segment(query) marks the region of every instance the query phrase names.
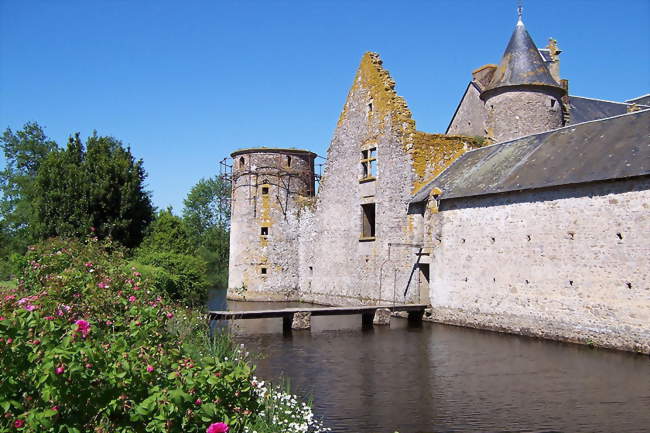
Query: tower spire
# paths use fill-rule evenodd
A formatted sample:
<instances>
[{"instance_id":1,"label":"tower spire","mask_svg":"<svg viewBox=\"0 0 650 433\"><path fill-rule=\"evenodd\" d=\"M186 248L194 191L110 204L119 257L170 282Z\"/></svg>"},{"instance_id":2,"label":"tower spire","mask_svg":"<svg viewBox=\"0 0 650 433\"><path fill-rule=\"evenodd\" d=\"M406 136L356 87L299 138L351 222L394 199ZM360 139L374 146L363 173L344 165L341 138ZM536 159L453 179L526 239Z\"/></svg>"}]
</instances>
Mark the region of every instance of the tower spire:
<instances>
[{"instance_id":1,"label":"tower spire","mask_svg":"<svg viewBox=\"0 0 650 433\"><path fill-rule=\"evenodd\" d=\"M523 25L523 18L522 20L523 12L523 1L521 0L519 0L518 3L517 9L518 17L517 25Z\"/></svg>"}]
</instances>

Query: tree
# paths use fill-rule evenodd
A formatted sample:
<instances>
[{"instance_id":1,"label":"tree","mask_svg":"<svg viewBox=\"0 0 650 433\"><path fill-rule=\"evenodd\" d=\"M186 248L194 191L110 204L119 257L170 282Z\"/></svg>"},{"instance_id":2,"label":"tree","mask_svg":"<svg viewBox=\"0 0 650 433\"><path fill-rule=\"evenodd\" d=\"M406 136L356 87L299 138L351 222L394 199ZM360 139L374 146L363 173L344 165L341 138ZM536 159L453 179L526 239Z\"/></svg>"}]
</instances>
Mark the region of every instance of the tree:
<instances>
[{"instance_id":1,"label":"tree","mask_svg":"<svg viewBox=\"0 0 650 433\"><path fill-rule=\"evenodd\" d=\"M88 139L86 149L77 134L70 138L66 149L51 151L39 166L33 189L34 223L33 230L38 238L57 236L78 237L93 231L100 237L110 237L129 248L136 247L141 242L147 227L152 220L154 211L149 192L144 189L145 172L142 160L135 160L128 148L124 148L119 140L112 137L100 137L95 133Z\"/></svg>"},{"instance_id":2,"label":"tree","mask_svg":"<svg viewBox=\"0 0 650 433\"><path fill-rule=\"evenodd\" d=\"M191 239L197 250L197 254L208 263L208 279L213 287L223 288L227 287L228 273L230 212L229 201L231 192L229 183L223 178L218 175L213 178L202 179L194 186L184 201L183 216Z\"/></svg>"},{"instance_id":3,"label":"tree","mask_svg":"<svg viewBox=\"0 0 650 433\"><path fill-rule=\"evenodd\" d=\"M44 159L53 151L57 149L57 144L46 136L41 126L34 122L27 122L22 129L14 133L10 128L6 129L0 138L0 143L6 162L5 168L0 173L0 190L1 194L0 205L0 228L4 251L0 252L0 256L12 252L22 252L33 239L28 225L34 220L32 200L35 178Z\"/></svg>"},{"instance_id":4,"label":"tree","mask_svg":"<svg viewBox=\"0 0 650 433\"><path fill-rule=\"evenodd\" d=\"M154 220L149 227L147 234L139 248L141 250L149 250L170 252L180 254L190 255L194 250L188 234L186 226L182 218L173 215L171 208L159 211Z\"/></svg>"}]
</instances>

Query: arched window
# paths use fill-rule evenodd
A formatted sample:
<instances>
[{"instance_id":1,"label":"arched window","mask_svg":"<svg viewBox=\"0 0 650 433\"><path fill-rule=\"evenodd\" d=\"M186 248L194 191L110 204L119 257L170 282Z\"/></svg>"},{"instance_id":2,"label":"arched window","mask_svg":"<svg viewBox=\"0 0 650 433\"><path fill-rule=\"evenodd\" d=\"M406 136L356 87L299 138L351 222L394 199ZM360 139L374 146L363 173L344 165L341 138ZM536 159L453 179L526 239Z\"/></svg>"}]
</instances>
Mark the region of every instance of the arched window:
<instances>
[{"instance_id":1,"label":"arched window","mask_svg":"<svg viewBox=\"0 0 650 433\"><path fill-rule=\"evenodd\" d=\"M291 167L292 160L291 156L287 156L287 167Z\"/></svg>"},{"instance_id":2,"label":"arched window","mask_svg":"<svg viewBox=\"0 0 650 433\"><path fill-rule=\"evenodd\" d=\"M242 155L239 160L239 164L240 168L244 168L245 166L245 159Z\"/></svg>"}]
</instances>

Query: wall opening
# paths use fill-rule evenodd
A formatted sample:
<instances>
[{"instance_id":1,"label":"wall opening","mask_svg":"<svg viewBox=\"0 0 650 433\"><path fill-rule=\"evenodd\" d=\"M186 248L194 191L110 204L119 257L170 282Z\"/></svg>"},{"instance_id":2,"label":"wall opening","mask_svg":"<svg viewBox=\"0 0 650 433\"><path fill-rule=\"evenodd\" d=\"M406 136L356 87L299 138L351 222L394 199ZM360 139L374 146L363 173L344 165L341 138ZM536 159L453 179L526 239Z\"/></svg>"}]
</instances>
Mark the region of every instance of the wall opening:
<instances>
[{"instance_id":1,"label":"wall opening","mask_svg":"<svg viewBox=\"0 0 650 433\"><path fill-rule=\"evenodd\" d=\"M244 157L240 157L239 162L239 166L240 168L244 168L245 166L245 159Z\"/></svg>"},{"instance_id":2,"label":"wall opening","mask_svg":"<svg viewBox=\"0 0 650 433\"><path fill-rule=\"evenodd\" d=\"M375 203L371 203L367 204L362 204L362 239L374 239L375 235Z\"/></svg>"},{"instance_id":3,"label":"wall opening","mask_svg":"<svg viewBox=\"0 0 650 433\"><path fill-rule=\"evenodd\" d=\"M286 157L287 167L291 167L292 159L291 155Z\"/></svg>"},{"instance_id":4,"label":"wall opening","mask_svg":"<svg viewBox=\"0 0 650 433\"><path fill-rule=\"evenodd\" d=\"M262 267L260 268L260 272L262 275L266 275L267 273L267 269L266 267Z\"/></svg>"},{"instance_id":5,"label":"wall opening","mask_svg":"<svg viewBox=\"0 0 650 433\"><path fill-rule=\"evenodd\" d=\"M362 151L361 160L362 176L362 180L366 179L375 178L377 177L377 160L376 156L377 150L376 148L371 148Z\"/></svg>"},{"instance_id":6,"label":"wall opening","mask_svg":"<svg viewBox=\"0 0 650 433\"><path fill-rule=\"evenodd\" d=\"M261 235L264 236L268 236L269 232L269 227L261 227Z\"/></svg>"},{"instance_id":7,"label":"wall opening","mask_svg":"<svg viewBox=\"0 0 650 433\"><path fill-rule=\"evenodd\" d=\"M269 187L267 186L263 186L262 189L262 194L264 195L268 195L269 191Z\"/></svg>"},{"instance_id":8,"label":"wall opening","mask_svg":"<svg viewBox=\"0 0 650 433\"><path fill-rule=\"evenodd\" d=\"M419 295L419 299L420 303L429 304L429 295L430 265L421 263L418 266L418 279Z\"/></svg>"}]
</instances>

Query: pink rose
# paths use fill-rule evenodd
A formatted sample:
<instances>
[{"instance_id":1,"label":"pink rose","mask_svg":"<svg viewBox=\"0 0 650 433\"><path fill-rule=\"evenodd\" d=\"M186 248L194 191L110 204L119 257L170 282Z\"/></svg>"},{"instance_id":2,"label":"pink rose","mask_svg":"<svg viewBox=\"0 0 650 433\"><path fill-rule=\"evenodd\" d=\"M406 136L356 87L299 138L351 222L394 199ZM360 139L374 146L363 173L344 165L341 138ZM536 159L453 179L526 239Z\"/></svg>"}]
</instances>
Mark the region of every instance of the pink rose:
<instances>
[{"instance_id":1,"label":"pink rose","mask_svg":"<svg viewBox=\"0 0 650 433\"><path fill-rule=\"evenodd\" d=\"M12 343L13 341L13 339L11 338L7 338L6 343L8 345Z\"/></svg>"},{"instance_id":2,"label":"pink rose","mask_svg":"<svg viewBox=\"0 0 650 433\"><path fill-rule=\"evenodd\" d=\"M154 367L151 365L147 365L146 370L146 371L150 373L154 371Z\"/></svg>"},{"instance_id":3,"label":"pink rose","mask_svg":"<svg viewBox=\"0 0 650 433\"><path fill-rule=\"evenodd\" d=\"M138 299L136 297L132 295L133 296L131 296L128 298L129 302L134 302Z\"/></svg>"},{"instance_id":4,"label":"pink rose","mask_svg":"<svg viewBox=\"0 0 650 433\"><path fill-rule=\"evenodd\" d=\"M21 419L17 419L14 424L15 428L20 428L24 427L25 423L25 421Z\"/></svg>"},{"instance_id":5,"label":"pink rose","mask_svg":"<svg viewBox=\"0 0 650 433\"><path fill-rule=\"evenodd\" d=\"M174 317L174 314L170 312L169 311L166 315L167 318L170 319Z\"/></svg>"},{"instance_id":6,"label":"pink rose","mask_svg":"<svg viewBox=\"0 0 650 433\"><path fill-rule=\"evenodd\" d=\"M199 398L198 397L195 401L196 406L197 405L201 405L202 404L202 400Z\"/></svg>"},{"instance_id":7,"label":"pink rose","mask_svg":"<svg viewBox=\"0 0 650 433\"><path fill-rule=\"evenodd\" d=\"M206 433L226 433L230 430L229 429L228 425L222 422L217 422L219 423L214 423L209 426L206 431Z\"/></svg>"},{"instance_id":8,"label":"pink rose","mask_svg":"<svg viewBox=\"0 0 650 433\"><path fill-rule=\"evenodd\" d=\"M82 338L86 338L87 336L90 332L90 323L84 320L77 320L75 323L77 326L76 332L81 333L82 337Z\"/></svg>"},{"instance_id":9,"label":"pink rose","mask_svg":"<svg viewBox=\"0 0 650 433\"><path fill-rule=\"evenodd\" d=\"M55 374L60 375L64 373L65 372L65 368L62 364L61 366L55 368Z\"/></svg>"}]
</instances>

